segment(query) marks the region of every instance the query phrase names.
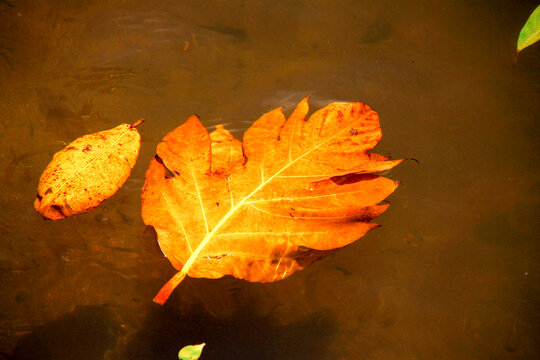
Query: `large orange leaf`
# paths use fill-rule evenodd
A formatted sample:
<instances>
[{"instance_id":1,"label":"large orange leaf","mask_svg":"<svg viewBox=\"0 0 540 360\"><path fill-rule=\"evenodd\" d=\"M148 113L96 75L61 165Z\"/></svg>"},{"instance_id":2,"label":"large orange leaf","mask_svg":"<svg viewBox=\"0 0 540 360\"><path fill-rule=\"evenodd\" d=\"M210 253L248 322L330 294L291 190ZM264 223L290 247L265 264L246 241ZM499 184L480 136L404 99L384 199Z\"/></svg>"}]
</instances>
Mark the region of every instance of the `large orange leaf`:
<instances>
[{"instance_id":1,"label":"large orange leaf","mask_svg":"<svg viewBox=\"0 0 540 360\"><path fill-rule=\"evenodd\" d=\"M157 155L147 170L142 196L142 215L145 223L155 228L161 249L178 272L161 290L154 300L162 305L173 290L186 276L214 278L230 275L250 281L268 282L282 279L336 250L351 243L377 225L370 222L389 206L380 204L398 185L393 181L374 174L395 167L401 160L389 161L386 157L368 153L382 137L377 114L363 103L334 103L316 112L306 121L308 102L306 97L297 107L287 121L279 108L264 115L247 130L242 144L221 126L210 135L195 115L166 136L157 148Z\"/></svg>"},{"instance_id":2,"label":"large orange leaf","mask_svg":"<svg viewBox=\"0 0 540 360\"><path fill-rule=\"evenodd\" d=\"M34 207L44 217L55 220L90 211L106 199L115 194L128 178L137 160L140 147L140 136L135 127L142 122L142 119L131 125L127 124L122 124L112 129L82 136L72 142L62 150L56 153L40 178Z\"/></svg>"}]
</instances>

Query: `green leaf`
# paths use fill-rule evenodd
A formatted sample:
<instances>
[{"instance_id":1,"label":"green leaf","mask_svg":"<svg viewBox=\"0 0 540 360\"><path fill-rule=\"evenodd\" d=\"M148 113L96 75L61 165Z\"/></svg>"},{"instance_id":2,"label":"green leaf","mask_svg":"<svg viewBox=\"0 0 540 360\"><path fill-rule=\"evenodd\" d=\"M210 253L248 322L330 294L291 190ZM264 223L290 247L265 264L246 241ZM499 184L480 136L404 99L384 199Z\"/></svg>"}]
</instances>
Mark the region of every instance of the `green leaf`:
<instances>
[{"instance_id":1,"label":"green leaf","mask_svg":"<svg viewBox=\"0 0 540 360\"><path fill-rule=\"evenodd\" d=\"M517 46L517 50L518 52L522 50L526 47L531 45L540 39L540 4L532 13L522 29L519 35Z\"/></svg>"},{"instance_id":2,"label":"green leaf","mask_svg":"<svg viewBox=\"0 0 540 360\"><path fill-rule=\"evenodd\" d=\"M180 350L178 356L179 360L195 360L199 359L200 356L204 346L205 346L205 342L201 344L197 345L192 345L186 346Z\"/></svg>"}]
</instances>

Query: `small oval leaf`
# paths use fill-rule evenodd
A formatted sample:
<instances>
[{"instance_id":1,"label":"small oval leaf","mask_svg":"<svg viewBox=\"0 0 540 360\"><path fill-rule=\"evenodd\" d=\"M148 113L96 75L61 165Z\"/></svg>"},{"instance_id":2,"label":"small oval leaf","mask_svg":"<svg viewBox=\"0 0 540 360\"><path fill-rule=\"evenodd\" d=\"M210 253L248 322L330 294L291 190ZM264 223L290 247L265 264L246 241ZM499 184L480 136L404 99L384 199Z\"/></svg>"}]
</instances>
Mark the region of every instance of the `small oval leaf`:
<instances>
[{"instance_id":1,"label":"small oval leaf","mask_svg":"<svg viewBox=\"0 0 540 360\"><path fill-rule=\"evenodd\" d=\"M112 196L124 184L137 160L140 147L140 136L135 127L142 121L138 121L133 124L122 124L112 129L82 136L71 143L62 150L56 153L40 178L34 207L43 217L54 220L62 219L74 215L90 211L102 202Z\"/></svg>"},{"instance_id":2,"label":"small oval leaf","mask_svg":"<svg viewBox=\"0 0 540 360\"><path fill-rule=\"evenodd\" d=\"M185 347L181 349L178 355L179 360L195 360L199 359L200 356L205 345L205 343L201 343L203 344L195 345L190 345Z\"/></svg>"}]
</instances>

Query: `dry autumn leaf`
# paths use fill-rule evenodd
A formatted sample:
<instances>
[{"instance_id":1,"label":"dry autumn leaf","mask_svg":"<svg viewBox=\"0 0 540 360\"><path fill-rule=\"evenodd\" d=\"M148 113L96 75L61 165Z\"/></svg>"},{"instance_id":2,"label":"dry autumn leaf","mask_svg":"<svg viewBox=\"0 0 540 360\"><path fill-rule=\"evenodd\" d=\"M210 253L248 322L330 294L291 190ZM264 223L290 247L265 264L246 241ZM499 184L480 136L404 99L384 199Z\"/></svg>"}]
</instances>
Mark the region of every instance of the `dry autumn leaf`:
<instances>
[{"instance_id":1,"label":"dry autumn leaf","mask_svg":"<svg viewBox=\"0 0 540 360\"><path fill-rule=\"evenodd\" d=\"M365 153L378 143L382 135L377 114L363 103L333 103L315 113L306 121L308 103L306 98L297 107L287 121L279 108L264 115L247 130L242 143L221 126L210 135L195 115L166 136L157 148L157 156L152 160L146 173L142 196L142 216L145 223L155 228L161 249L178 272L161 290L153 301L163 304L173 290L186 276L216 278L228 275L254 282L270 282L282 279L357 239L377 225L370 222L389 206L379 204L398 186L394 181L374 174L395 167L401 160L388 161L384 156Z\"/></svg>"},{"instance_id":2,"label":"dry autumn leaf","mask_svg":"<svg viewBox=\"0 0 540 360\"><path fill-rule=\"evenodd\" d=\"M45 218L56 220L89 211L116 193L127 179L138 158L140 146L140 136L135 127L144 120L140 119L132 125L122 124L112 129L82 136L75 140L62 150L56 153L40 178L34 207Z\"/></svg>"}]
</instances>

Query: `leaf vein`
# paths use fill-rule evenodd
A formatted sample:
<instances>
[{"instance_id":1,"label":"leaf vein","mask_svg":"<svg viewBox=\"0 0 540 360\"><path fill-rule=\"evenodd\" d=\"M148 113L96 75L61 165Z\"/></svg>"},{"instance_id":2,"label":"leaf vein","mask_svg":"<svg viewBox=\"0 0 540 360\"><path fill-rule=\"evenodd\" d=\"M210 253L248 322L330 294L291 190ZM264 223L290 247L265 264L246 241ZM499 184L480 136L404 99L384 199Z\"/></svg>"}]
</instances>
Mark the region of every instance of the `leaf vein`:
<instances>
[{"instance_id":1,"label":"leaf vein","mask_svg":"<svg viewBox=\"0 0 540 360\"><path fill-rule=\"evenodd\" d=\"M204 206L202 198L200 188L199 190L198 182L196 178L192 168L191 169L191 174L194 181L195 186L199 201L205 225L206 231L208 234L209 232L209 228L207 220Z\"/></svg>"},{"instance_id":2,"label":"leaf vein","mask_svg":"<svg viewBox=\"0 0 540 360\"><path fill-rule=\"evenodd\" d=\"M101 157L104 152L112 147L117 143L118 143L123 136L127 134L127 130L125 132L118 136L116 140L111 143L111 145L106 148L102 149L99 153L96 154L94 158L88 161L88 163L77 171L71 176L62 184L60 186L57 191L57 194L61 194L61 189L78 175L82 172L94 162ZM63 151L65 149L63 149L59 151Z\"/></svg>"},{"instance_id":3,"label":"leaf vein","mask_svg":"<svg viewBox=\"0 0 540 360\"><path fill-rule=\"evenodd\" d=\"M266 180L260 184L250 193L229 210L213 228L210 232L208 232L192 254L190 256L180 271L174 278L182 279L189 271L191 267L201 252L215 234L233 215L237 210L243 206L245 202L281 173L291 166L297 161L315 151L328 142L332 140L342 132L346 131L348 129L341 129L327 139L295 159L291 161Z\"/></svg>"}]
</instances>

